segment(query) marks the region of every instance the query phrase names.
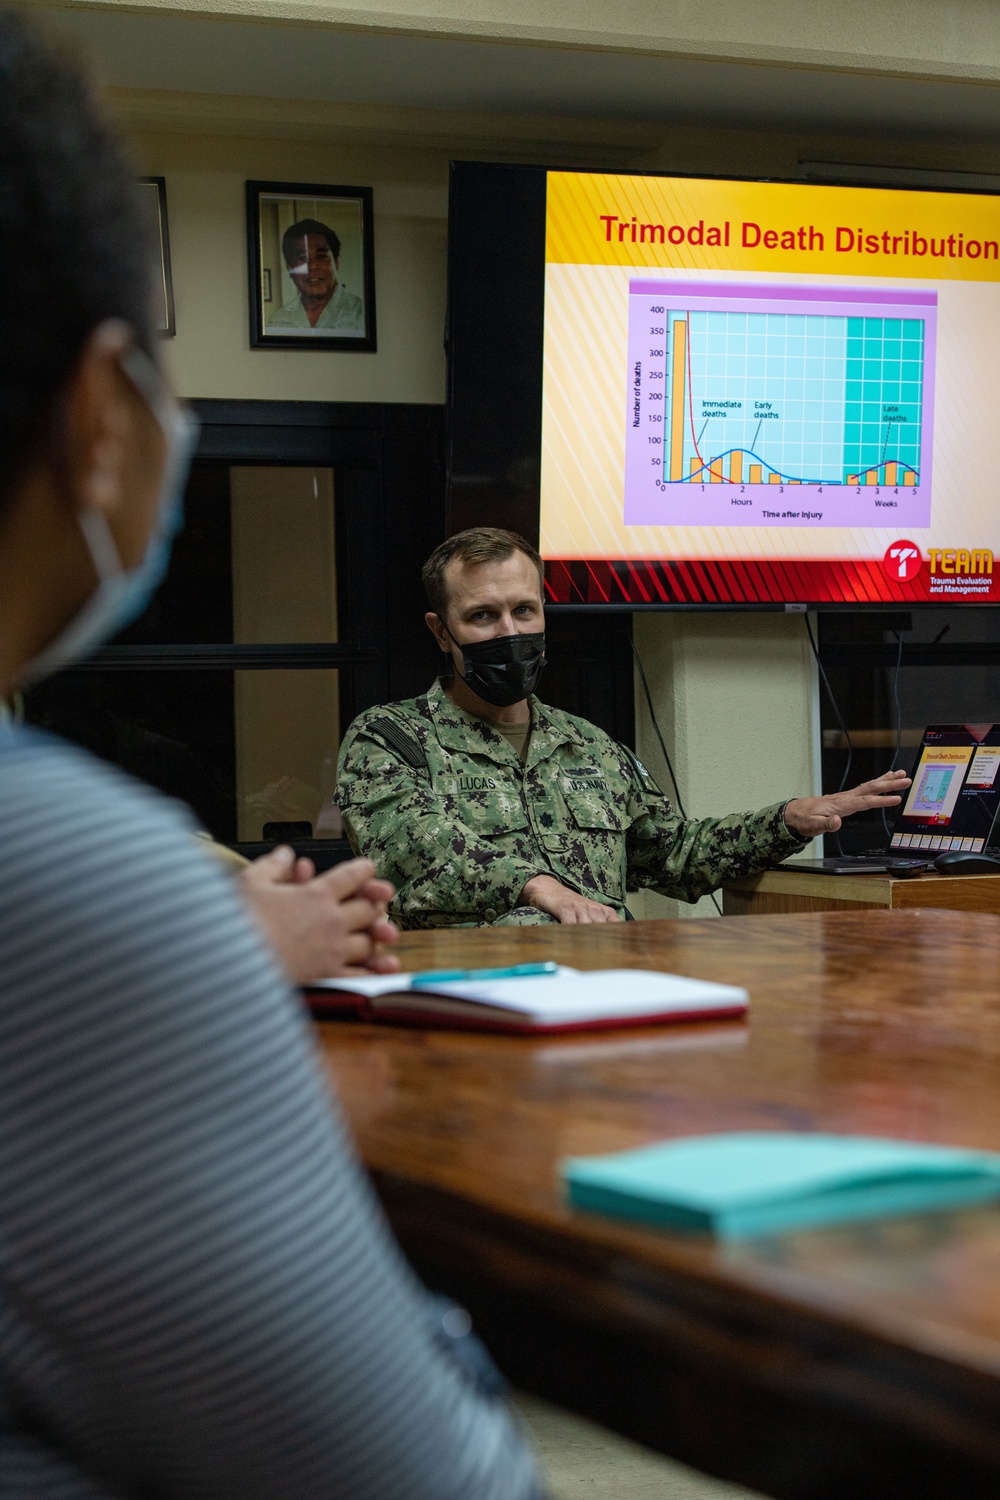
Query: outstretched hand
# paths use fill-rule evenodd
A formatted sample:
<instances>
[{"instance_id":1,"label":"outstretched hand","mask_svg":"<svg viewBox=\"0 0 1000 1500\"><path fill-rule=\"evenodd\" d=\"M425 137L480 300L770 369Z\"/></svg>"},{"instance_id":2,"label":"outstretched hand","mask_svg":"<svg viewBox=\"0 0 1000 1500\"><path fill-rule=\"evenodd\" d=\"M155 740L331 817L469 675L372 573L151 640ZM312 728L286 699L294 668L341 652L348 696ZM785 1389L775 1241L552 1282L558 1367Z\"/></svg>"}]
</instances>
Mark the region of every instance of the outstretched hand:
<instances>
[{"instance_id":1,"label":"outstretched hand","mask_svg":"<svg viewBox=\"0 0 1000 1500\"><path fill-rule=\"evenodd\" d=\"M384 945L396 942L398 930L384 915L395 890L391 884L374 878L375 866L370 860L357 859L342 863L317 876L311 860L297 859L292 849L280 846L247 867L238 878L245 899L292 982L302 985L323 977L395 972L399 967L398 958L384 951Z\"/></svg>"},{"instance_id":2,"label":"outstretched hand","mask_svg":"<svg viewBox=\"0 0 1000 1500\"><path fill-rule=\"evenodd\" d=\"M850 790L818 797L793 799L785 807L784 820L789 829L803 839L838 831L845 817L861 811L896 807L902 801L901 794L911 785L911 779L903 770L895 770Z\"/></svg>"}]
</instances>

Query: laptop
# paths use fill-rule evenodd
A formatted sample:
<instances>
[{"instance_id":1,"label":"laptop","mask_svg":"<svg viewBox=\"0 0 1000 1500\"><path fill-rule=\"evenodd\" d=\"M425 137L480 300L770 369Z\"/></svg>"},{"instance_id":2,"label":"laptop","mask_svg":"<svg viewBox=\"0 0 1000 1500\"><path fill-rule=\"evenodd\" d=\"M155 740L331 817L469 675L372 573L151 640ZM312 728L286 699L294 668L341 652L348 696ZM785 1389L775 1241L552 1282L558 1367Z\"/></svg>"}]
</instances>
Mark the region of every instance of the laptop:
<instances>
[{"instance_id":1,"label":"laptop","mask_svg":"<svg viewBox=\"0 0 1000 1500\"><path fill-rule=\"evenodd\" d=\"M981 854L988 848L1000 805L1000 724L930 725L924 732L910 787L902 804L895 810L893 826L887 844L867 852L813 860L792 858L779 867L826 873L883 873L894 866L902 872L933 861L939 854L950 850Z\"/></svg>"}]
</instances>

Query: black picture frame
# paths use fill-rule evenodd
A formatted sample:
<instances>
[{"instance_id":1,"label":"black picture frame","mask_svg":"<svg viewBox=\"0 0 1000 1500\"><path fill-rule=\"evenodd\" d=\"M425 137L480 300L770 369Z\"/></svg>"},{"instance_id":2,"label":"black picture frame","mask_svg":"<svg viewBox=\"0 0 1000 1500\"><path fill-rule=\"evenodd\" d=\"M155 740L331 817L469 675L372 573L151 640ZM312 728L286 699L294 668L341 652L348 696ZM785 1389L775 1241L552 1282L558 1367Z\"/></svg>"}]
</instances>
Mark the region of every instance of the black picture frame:
<instances>
[{"instance_id":1,"label":"black picture frame","mask_svg":"<svg viewBox=\"0 0 1000 1500\"><path fill-rule=\"evenodd\" d=\"M373 197L370 187L251 180L246 182L250 348L312 350L367 353L376 352ZM335 236L326 242L334 256L334 289L329 301L321 307L318 326L311 326L302 295L291 276L281 245L290 228L306 219L322 225ZM271 301L264 302L265 271L270 271Z\"/></svg>"},{"instance_id":2,"label":"black picture frame","mask_svg":"<svg viewBox=\"0 0 1000 1500\"><path fill-rule=\"evenodd\" d=\"M158 246L159 254L158 265L153 287L155 323L156 331L168 336L176 335L176 326L171 266L165 177L140 177L139 186L147 203L154 239Z\"/></svg>"}]
</instances>

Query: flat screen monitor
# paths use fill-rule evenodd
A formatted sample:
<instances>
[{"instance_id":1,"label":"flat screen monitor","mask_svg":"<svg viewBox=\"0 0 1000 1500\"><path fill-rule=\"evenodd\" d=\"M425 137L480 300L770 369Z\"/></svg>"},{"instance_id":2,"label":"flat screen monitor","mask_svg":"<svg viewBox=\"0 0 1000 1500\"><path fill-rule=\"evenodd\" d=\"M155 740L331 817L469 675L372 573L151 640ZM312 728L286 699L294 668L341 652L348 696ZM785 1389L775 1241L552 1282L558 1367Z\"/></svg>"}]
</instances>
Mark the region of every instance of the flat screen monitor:
<instances>
[{"instance_id":1,"label":"flat screen monitor","mask_svg":"<svg viewBox=\"0 0 1000 1500\"><path fill-rule=\"evenodd\" d=\"M890 846L892 850L981 852L991 840L1000 801L1000 724L931 725L925 732L908 794L896 817Z\"/></svg>"},{"instance_id":2,"label":"flat screen monitor","mask_svg":"<svg viewBox=\"0 0 1000 1500\"><path fill-rule=\"evenodd\" d=\"M514 526L539 539L550 602L609 608L987 604L1000 599L1000 462L995 416L1000 404L1000 201L990 194L553 170L457 164L453 167L449 304L449 505L452 527L478 520Z\"/></svg>"}]
</instances>

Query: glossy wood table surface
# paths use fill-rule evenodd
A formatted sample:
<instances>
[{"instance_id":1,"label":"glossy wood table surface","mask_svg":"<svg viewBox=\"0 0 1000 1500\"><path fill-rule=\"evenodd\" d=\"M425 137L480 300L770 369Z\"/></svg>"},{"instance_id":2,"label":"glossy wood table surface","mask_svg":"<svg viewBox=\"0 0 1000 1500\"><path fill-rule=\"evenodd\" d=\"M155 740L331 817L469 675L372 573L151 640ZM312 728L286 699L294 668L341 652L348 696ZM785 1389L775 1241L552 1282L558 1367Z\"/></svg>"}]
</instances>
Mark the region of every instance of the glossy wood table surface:
<instances>
[{"instance_id":1,"label":"glossy wood table surface","mask_svg":"<svg viewBox=\"0 0 1000 1500\"><path fill-rule=\"evenodd\" d=\"M833 875L784 868L769 870L723 890L723 914L732 916L880 908L934 907L960 911L1000 913L1000 873L948 877L932 872L905 879L884 874Z\"/></svg>"},{"instance_id":2,"label":"glossy wood table surface","mask_svg":"<svg viewBox=\"0 0 1000 1500\"><path fill-rule=\"evenodd\" d=\"M554 958L583 967L644 965L748 986L751 1020L548 1039L505 1038L332 1022L318 1026L322 1049L379 1192L406 1251L427 1281L464 1301L498 1358L516 1381L695 1465L777 1496L801 1499L1000 1495L1000 1206L795 1234L728 1247L573 1212L562 1202L557 1173L559 1159L707 1131L765 1129L868 1133L1000 1150L1000 917L918 910L655 922L584 928L500 929L406 936L400 949L407 968Z\"/></svg>"}]
</instances>

